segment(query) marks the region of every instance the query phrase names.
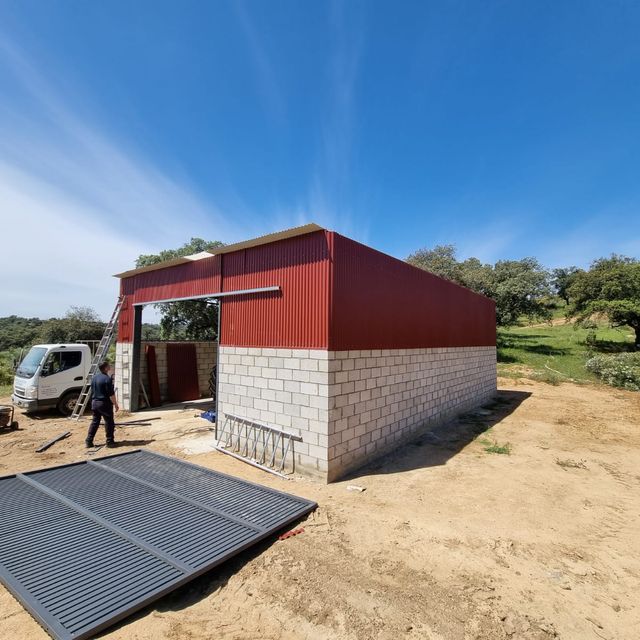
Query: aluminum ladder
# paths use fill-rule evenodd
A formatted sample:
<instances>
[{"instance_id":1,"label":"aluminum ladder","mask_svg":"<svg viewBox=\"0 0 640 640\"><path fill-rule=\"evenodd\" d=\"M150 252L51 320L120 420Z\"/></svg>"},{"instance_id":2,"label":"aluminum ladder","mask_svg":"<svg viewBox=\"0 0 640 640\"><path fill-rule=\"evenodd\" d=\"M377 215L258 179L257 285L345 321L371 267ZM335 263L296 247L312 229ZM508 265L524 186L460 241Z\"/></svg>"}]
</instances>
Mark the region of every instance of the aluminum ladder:
<instances>
[{"instance_id":1,"label":"aluminum ladder","mask_svg":"<svg viewBox=\"0 0 640 640\"><path fill-rule=\"evenodd\" d=\"M95 352L82 389L70 418L72 420L78 421L85 411L91 392L91 381L104 357L107 353L112 343L116 326L126 296L120 296L118 299L111 317L105 328L104 333Z\"/></svg>"}]
</instances>

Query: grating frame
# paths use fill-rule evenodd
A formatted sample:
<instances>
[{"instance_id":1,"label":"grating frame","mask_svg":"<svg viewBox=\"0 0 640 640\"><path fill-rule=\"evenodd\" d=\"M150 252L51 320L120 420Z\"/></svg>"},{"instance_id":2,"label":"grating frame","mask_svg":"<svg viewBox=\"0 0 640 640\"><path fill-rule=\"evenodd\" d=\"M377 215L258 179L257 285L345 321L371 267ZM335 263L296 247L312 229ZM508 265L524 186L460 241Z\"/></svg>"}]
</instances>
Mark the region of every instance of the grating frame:
<instances>
[{"instance_id":1,"label":"grating frame","mask_svg":"<svg viewBox=\"0 0 640 640\"><path fill-rule=\"evenodd\" d=\"M81 640L94 635L306 515L317 506L314 502L252 483L161 454L139 450L0 478L0 580L52 637L61 640Z\"/></svg>"}]
</instances>

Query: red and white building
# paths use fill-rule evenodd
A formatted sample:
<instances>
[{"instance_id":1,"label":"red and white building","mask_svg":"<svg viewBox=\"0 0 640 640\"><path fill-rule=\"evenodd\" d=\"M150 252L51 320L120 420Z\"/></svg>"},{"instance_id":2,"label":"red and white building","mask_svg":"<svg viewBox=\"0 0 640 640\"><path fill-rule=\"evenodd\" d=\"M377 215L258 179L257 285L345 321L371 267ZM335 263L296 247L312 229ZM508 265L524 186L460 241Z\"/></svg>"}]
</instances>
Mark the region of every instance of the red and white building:
<instances>
[{"instance_id":1,"label":"red and white building","mask_svg":"<svg viewBox=\"0 0 640 640\"><path fill-rule=\"evenodd\" d=\"M421 431L486 402L496 393L496 344L494 301L317 225L308 225L215 250L119 274L125 302L119 321L117 364L122 407L133 410L138 393L142 307L146 304L187 299L217 298L221 306L218 356L218 415L228 413L269 424L303 438L295 447L296 470L330 481L409 440Z\"/></svg>"}]
</instances>

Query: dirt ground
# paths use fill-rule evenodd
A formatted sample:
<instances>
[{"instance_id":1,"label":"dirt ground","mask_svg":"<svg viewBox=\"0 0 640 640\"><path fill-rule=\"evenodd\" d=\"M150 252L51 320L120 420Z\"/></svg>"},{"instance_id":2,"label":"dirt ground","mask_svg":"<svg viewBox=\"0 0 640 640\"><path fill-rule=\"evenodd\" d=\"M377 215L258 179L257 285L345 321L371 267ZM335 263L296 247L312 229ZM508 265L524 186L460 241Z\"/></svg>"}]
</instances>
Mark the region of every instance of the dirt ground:
<instances>
[{"instance_id":1,"label":"dirt ground","mask_svg":"<svg viewBox=\"0 0 640 640\"><path fill-rule=\"evenodd\" d=\"M161 420L117 431L124 448L144 446L315 500L320 508L303 523L304 533L283 541L270 540L166 597L101 636L110 640L298 639L391 640L406 638L441 640L473 639L639 639L640 631L640 395L596 386L553 385L504 379L496 404L443 427L344 481L326 487L301 478L285 481L218 453L207 451L207 422L195 417L195 410L157 412ZM50 416L37 420L20 418L21 431L0 434L0 475L83 459L84 426L43 454L34 453L35 446L69 427L68 421ZM0 639L45 640L46 634L5 589L0 587ZM490 443L511 444L510 454L488 453L485 449ZM363 493L346 489L353 483L367 489Z\"/></svg>"}]
</instances>

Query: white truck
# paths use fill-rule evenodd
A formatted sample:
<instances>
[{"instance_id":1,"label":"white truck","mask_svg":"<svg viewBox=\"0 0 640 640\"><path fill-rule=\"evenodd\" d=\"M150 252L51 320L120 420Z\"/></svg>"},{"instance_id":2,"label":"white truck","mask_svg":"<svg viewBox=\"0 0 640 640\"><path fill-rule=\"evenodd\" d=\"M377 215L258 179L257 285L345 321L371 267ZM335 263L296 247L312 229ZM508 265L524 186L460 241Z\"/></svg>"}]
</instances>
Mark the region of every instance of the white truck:
<instances>
[{"instance_id":1,"label":"white truck","mask_svg":"<svg viewBox=\"0 0 640 640\"><path fill-rule=\"evenodd\" d=\"M60 413L67 416L71 414L78 398L91 365L92 353L88 345L77 343L73 344L42 344L33 346L19 364L15 373L12 401L16 406L22 408L27 414L44 409L57 408Z\"/></svg>"}]
</instances>

